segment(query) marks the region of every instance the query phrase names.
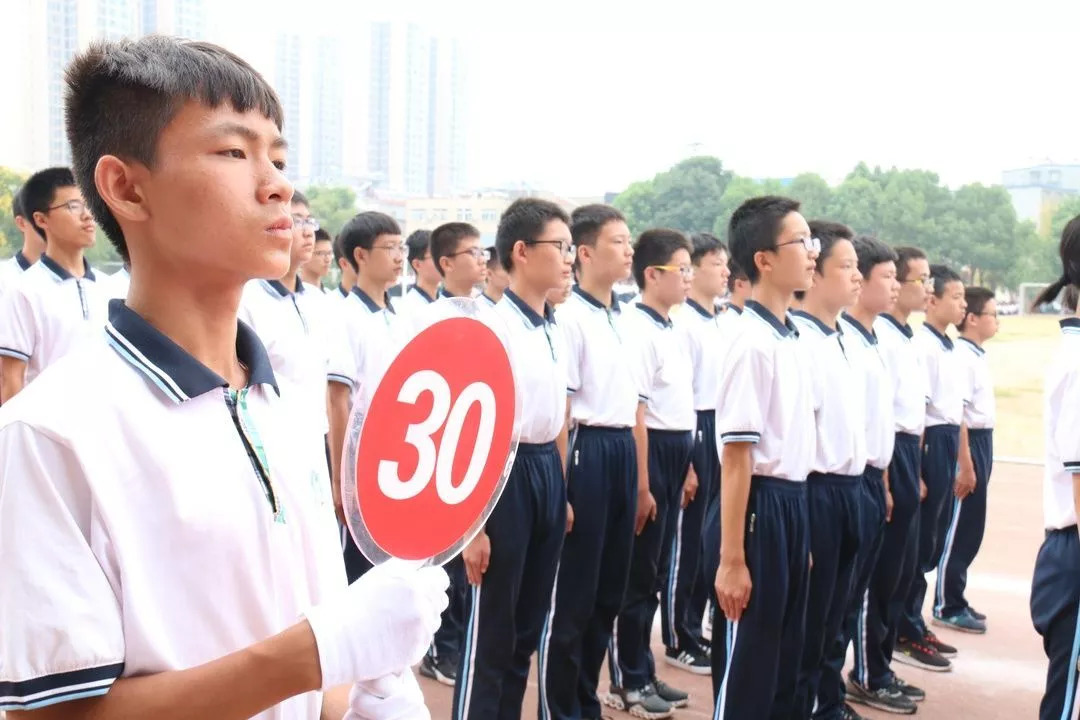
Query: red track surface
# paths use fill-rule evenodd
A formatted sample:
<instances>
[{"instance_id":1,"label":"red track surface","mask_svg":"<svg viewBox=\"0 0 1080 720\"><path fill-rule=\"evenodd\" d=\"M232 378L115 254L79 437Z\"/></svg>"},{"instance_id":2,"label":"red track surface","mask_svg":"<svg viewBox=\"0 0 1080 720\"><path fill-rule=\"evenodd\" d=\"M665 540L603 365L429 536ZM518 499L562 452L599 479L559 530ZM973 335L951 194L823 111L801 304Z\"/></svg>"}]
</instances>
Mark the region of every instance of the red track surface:
<instances>
[{"instance_id":1,"label":"red track surface","mask_svg":"<svg viewBox=\"0 0 1080 720\"><path fill-rule=\"evenodd\" d=\"M1028 608L1030 581L1036 553L1042 539L1041 467L997 464L991 481L987 532L980 554L971 570L967 599L988 616L989 632L984 636L972 636L935 627L941 639L961 649L951 673L932 673L902 665L893 668L908 682L926 689L928 697L914 717L930 720L1008 720L1036 717L1047 666L1040 642L1031 625ZM676 712L675 718L695 719L710 718L713 706L709 678L696 676L661 665L658 672L667 682L691 693L691 707ZM451 718L452 689L421 678L434 720ZM522 718L536 719L535 661ZM657 624L653 650L658 658L664 656ZM857 708L863 715L876 719L898 716ZM630 719L627 713L607 711L614 720ZM607 689L605 668L600 690Z\"/></svg>"}]
</instances>

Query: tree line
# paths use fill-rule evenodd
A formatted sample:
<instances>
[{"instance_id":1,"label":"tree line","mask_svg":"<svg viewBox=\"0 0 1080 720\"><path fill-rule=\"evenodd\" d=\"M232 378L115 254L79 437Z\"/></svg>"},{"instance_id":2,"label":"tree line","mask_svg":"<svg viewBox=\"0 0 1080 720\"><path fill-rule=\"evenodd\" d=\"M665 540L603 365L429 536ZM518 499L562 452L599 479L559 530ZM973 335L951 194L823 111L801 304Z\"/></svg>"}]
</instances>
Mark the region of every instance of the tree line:
<instances>
[{"instance_id":1,"label":"tree line","mask_svg":"<svg viewBox=\"0 0 1080 720\"><path fill-rule=\"evenodd\" d=\"M974 183L953 190L941 184L938 175L930 171L871 168L860 162L835 188L815 173L804 173L788 180L745 178L725 169L720 158L702 156L689 158L648 180L633 183L615 198L614 203L626 216L633 232L660 225L688 232L710 231L725 240L731 214L745 199L762 194L782 194L799 200L808 219L823 218L844 222L860 233L872 234L893 245L913 245L924 248L935 261L966 269L970 280L987 286L1015 288L1022 282L1052 281L1059 273L1056 251L1060 231L1067 220L1080 212L1080 198L1069 198L1058 208L1048 236L1041 238L1032 222L1018 220L1006 189Z\"/></svg>"}]
</instances>

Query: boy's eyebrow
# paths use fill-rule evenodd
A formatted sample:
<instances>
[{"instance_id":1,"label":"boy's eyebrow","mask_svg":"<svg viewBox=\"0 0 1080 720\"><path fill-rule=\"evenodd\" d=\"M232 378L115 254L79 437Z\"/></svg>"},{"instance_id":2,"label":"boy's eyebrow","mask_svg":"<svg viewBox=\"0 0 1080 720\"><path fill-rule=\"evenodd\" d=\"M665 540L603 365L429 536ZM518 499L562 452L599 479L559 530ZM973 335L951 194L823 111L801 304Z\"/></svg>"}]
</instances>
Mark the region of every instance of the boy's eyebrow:
<instances>
[{"instance_id":1,"label":"boy's eyebrow","mask_svg":"<svg viewBox=\"0 0 1080 720\"><path fill-rule=\"evenodd\" d=\"M259 133L247 126L240 123L232 122L224 122L213 127L213 133L218 136L237 135L251 142L257 142L262 139ZM278 134L271 144L272 148L286 149L288 144L282 135Z\"/></svg>"}]
</instances>

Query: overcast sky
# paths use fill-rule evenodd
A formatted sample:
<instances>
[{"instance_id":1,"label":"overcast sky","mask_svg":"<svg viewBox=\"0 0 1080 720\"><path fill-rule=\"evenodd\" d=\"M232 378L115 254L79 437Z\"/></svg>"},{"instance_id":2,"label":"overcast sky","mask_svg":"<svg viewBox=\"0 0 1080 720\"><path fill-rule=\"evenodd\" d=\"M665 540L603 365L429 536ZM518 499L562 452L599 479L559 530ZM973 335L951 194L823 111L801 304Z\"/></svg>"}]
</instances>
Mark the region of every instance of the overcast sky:
<instances>
[{"instance_id":1,"label":"overcast sky","mask_svg":"<svg viewBox=\"0 0 1080 720\"><path fill-rule=\"evenodd\" d=\"M415 20L463 38L469 58L469 177L474 186L521 179L570 195L617 191L695 152L715 154L737 173L758 177L785 177L812 170L837 183L856 162L936 170L949 185L1000 182L1001 170L1049 158L1059 162L1080 161L1080 92L1076 92L1080 3L1075 0L1007 0L1000 10L987 11L993 0L774 0L758 2L668 0L648 4L648 13L628 14L626 0L453 0L398 0L376 9L338 0L241 0L221 4L210 0L219 42L271 43L283 24L307 33L344 33L363 44L368 38L363 19Z\"/></svg>"}]
</instances>

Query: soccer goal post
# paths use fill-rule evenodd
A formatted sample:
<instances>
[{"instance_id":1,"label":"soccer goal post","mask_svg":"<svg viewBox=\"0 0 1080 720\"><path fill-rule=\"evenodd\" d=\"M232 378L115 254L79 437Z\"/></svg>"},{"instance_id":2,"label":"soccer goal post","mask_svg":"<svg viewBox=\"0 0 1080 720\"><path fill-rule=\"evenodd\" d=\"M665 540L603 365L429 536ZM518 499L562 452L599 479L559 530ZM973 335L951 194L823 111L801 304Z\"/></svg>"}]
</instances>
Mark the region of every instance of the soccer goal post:
<instances>
[{"instance_id":1,"label":"soccer goal post","mask_svg":"<svg viewBox=\"0 0 1080 720\"><path fill-rule=\"evenodd\" d=\"M1021 283L1019 287L1019 314L1030 314L1031 310L1031 304L1041 291L1050 284L1044 282L1042 283Z\"/></svg>"}]
</instances>

